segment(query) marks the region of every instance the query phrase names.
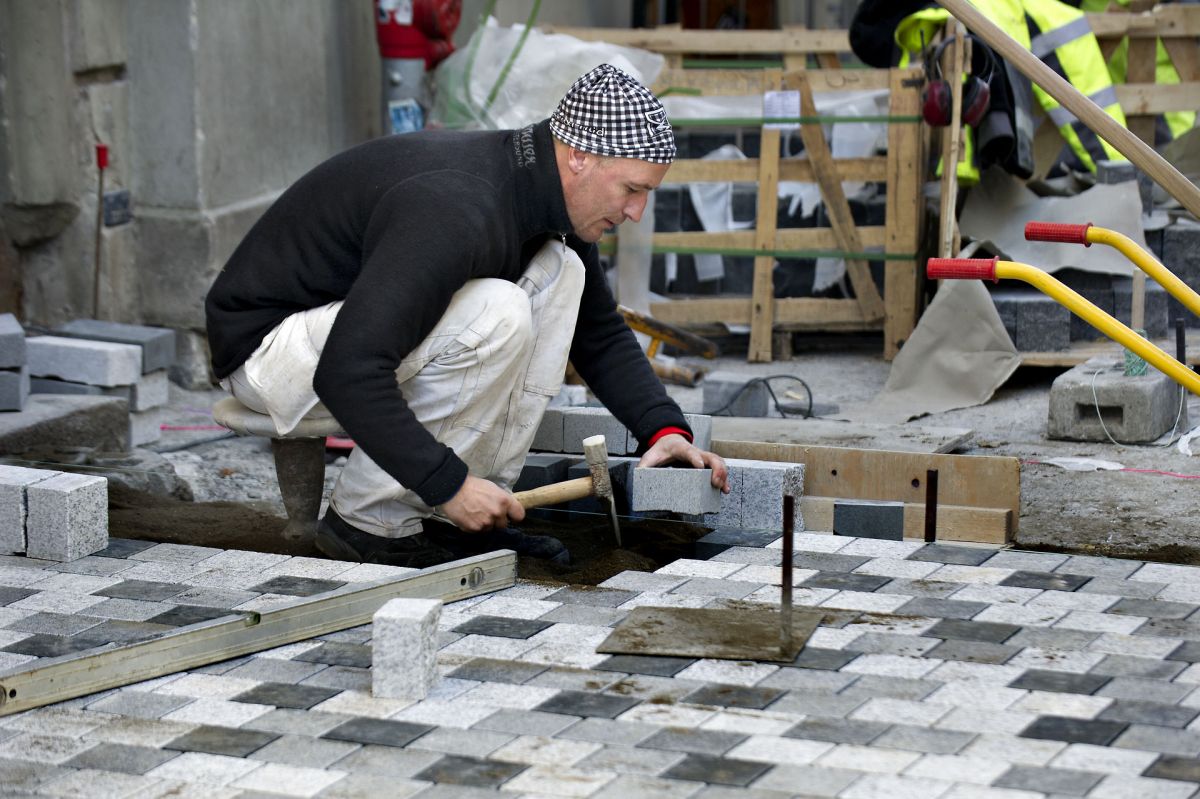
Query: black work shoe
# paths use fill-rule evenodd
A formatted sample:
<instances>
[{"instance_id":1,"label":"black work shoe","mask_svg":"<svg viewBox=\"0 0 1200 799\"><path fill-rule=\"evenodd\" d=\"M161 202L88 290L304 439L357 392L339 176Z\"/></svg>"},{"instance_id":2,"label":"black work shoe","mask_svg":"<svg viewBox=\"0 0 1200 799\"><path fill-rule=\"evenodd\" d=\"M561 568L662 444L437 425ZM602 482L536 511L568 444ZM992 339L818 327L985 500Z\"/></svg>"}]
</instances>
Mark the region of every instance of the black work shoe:
<instances>
[{"instance_id":1,"label":"black work shoe","mask_svg":"<svg viewBox=\"0 0 1200 799\"><path fill-rule=\"evenodd\" d=\"M449 550L459 558L505 549L513 550L519 555L543 559L564 567L570 563L570 553L560 540L548 536L528 535L515 528L495 529L480 533L467 533L447 523L426 519L423 523L425 532L434 544Z\"/></svg>"},{"instance_id":2,"label":"black work shoe","mask_svg":"<svg viewBox=\"0 0 1200 799\"><path fill-rule=\"evenodd\" d=\"M325 556L336 559L413 568L423 568L458 559L454 553L433 543L427 535L419 533L400 538L386 538L361 531L346 522L330 507L320 522L315 537L316 548Z\"/></svg>"}]
</instances>

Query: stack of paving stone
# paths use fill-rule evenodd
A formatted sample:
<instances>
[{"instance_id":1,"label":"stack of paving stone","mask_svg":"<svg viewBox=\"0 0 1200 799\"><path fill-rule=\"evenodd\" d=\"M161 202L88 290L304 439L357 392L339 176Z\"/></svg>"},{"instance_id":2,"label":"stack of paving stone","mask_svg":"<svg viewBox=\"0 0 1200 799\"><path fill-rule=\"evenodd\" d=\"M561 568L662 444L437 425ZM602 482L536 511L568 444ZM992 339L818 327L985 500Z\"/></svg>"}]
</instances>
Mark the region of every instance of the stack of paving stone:
<instances>
[{"instance_id":1,"label":"stack of paving stone","mask_svg":"<svg viewBox=\"0 0 1200 799\"><path fill-rule=\"evenodd\" d=\"M423 797L541 796L633 799L637 797L1015 799L1194 797L1200 784L1200 568L989 548L796 534L794 601L824 610L824 619L797 658L789 663L599 654L594 649L632 609L643 606L722 607L777 604L781 541L745 538L706 560L679 560L652 573L623 572L595 588L520 581L508 590L445 605L438 624L438 680L423 701L372 697L373 628L369 625L0 719L0 786L16 795ZM108 550L69 567L0 557L0 668L36 668L40 658L83 649L93 641L126 640L227 611L239 595L246 610L283 595L310 592L322 581L336 585L390 568L115 540ZM305 587L279 585L279 574L308 574Z\"/></svg>"},{"instance_id":2,"label":"stack of paving stone","mask_svg":"<svg viewBox=\"0 0 1200 799\"><path fill-rule=\"evenodd\" d=\"M148 412L168 402L168 369L175 360L175 333L169 329L94 320L80 319L56 328L53 335L35 337L28 340L32 393L109 395L126 399L130 410L129 447L136 447L159 440L160 429L157 417Z\"/></svg>"},{"instance_id":3,"label":"stack of paving stone","mask_svg":"<svg viewBox=\"0 0 1200 799\"><path fill-rule=\"evenodd\" d=\"M34 559L63 562L74 561L104 549L108 544L108 502L106 478L0 464L0 555L25 555ZM0 592L6 583L0 576Z\"/></svg>"},{"instance_id":4,"label":"stack of paving stone","mask_svg":"<svg viewBox=\"0 0 1200 799\"><path fill-rule=\"evenodd\" d=\"M547 407L531 446L532 450L539 452L583 454L583 439L596 435L605 435L608 454L620 456L635 453L640 445L634 435L605 408L594 406L564 406L560 407ZM711 416L696 414L684 414L693 434L695 444L703 449L711 447Z\"/></svg>"},{"instance_id":5,"label":"stack of paving stone","mask_svg":"<svg viewBox=\"0 0 1200 799\"><path fill-rule=\"evenodd\" d=\"M27 362L27 352L23 328L12 314L0 314L0 411L23 411L30 389L30 378Z\"/></svg>"}]
</instances>

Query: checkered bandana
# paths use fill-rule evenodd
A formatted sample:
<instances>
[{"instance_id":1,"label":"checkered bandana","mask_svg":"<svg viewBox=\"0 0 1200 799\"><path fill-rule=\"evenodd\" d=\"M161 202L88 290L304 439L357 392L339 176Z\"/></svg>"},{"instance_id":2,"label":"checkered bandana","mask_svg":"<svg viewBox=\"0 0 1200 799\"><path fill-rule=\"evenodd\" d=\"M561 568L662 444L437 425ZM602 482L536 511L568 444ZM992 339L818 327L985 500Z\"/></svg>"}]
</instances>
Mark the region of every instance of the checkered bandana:
<instances>
[{"instance_id":1,"label":"checkered bandana","mask_svg":"<svg viewBox=\"0 0 1200 799\"><path fill-rule=\"evenodd\" d=\"M610 64L601 64L577 80L567 92L551 116L550 127L555 136L564 142L583 151L601 155L641 159L652 163L669 164L675 159L676 147L673 132L664 108L653 94L628 74Z\"/></svg>"}]
</instances>

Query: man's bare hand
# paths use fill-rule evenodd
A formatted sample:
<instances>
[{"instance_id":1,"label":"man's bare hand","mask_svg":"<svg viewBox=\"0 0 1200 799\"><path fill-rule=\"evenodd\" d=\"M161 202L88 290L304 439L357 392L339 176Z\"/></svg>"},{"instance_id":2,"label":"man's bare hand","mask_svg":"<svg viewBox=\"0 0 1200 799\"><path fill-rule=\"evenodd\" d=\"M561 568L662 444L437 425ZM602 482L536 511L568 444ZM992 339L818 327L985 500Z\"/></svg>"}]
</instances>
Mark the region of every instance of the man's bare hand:
<instances>
[{"instance_id":1,"label":"man's bare hand","mask_svg":"<svg viewBox=\"0 0 1200 799\"><path fill-rule=\"evenodd\" d=\"M653 467L673 462L687 463L694 468L710 468L712 472L711 482L713 486L727 494L731 492L728 483L728 471L723 459L714 453L700 449L688 441L684 436L677 434L669 434L659 439L640 459L637 466L642 467Z\"/></svg>"},{"instance_id":2,"label":"man's bare hand","mask_svg":"<svg viewBox=\"0 0 1200 799\"><path fill-rule=\"evenodd\" d=\"M456 495L440 507L441 514L462 530L469 532L480 532L496 528L506 528L509 520L518 522L524 520L525 510L512 494L489 481L469 475Z\"/></svg>"}]
</instances>

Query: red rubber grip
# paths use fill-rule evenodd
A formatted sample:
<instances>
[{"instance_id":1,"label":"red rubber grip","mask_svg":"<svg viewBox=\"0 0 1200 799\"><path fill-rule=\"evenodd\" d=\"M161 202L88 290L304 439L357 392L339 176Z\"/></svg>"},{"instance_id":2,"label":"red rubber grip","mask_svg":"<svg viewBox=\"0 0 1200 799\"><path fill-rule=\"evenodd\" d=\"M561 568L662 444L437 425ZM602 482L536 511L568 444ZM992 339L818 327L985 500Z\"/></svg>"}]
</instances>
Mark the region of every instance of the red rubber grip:
<instances>
[{"instance_id":1,"label":"red rubber grip","mask_svg":"<svg viewBox=\"0 0 1200 799\"><path fill-rule=\"evenodd\" d=\"M981 279L997 281L995 266L999 258L988 259L929 258L927 262L927 277L931 279Z\"/></svg>"},{"instance_id":2,"label":"red rubber grip","mask_svg":"<svg viewBox=\"0 0 1200 799\"><path fill-rule=\"evenodd\" d=\"M1025 225L1025 238L1029 241L1036 241L1055 242L1090 245L1087 239L1087 232L1093 223L1080 224L1056 223L1032 221Z\"/></svg>"}]
</instances>

